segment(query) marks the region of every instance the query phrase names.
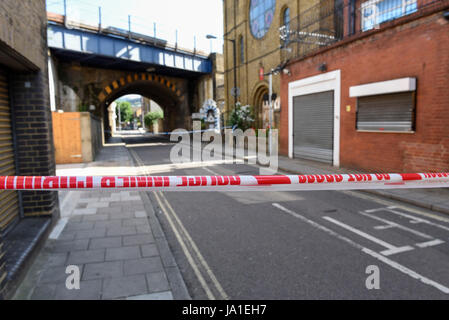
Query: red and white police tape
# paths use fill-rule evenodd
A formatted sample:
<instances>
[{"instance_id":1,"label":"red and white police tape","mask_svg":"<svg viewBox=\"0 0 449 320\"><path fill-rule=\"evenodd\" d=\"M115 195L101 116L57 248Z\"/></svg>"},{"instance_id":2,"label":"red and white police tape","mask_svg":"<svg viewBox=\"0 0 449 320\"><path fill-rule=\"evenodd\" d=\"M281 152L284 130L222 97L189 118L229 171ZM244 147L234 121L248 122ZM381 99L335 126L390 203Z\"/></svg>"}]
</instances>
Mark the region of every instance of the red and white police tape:
<instances>
[{"instance_id":1,"label":"red and white police tape","mask_svg":"<svg viewBox=\"0 0 449 320\"><path fill-rule=\"evenodd\" d=\"M0 176L0 190L62 190L67 189L72 190L107 189L144 189L150 191L285 191L308 190L340 190L373 189L418 188L434 188L449 187L449 173L409 173L401 174L395 173L387 174L330 174L308 175L297 175L237 176L108 176Z\"/></svg>"}]
</instances>

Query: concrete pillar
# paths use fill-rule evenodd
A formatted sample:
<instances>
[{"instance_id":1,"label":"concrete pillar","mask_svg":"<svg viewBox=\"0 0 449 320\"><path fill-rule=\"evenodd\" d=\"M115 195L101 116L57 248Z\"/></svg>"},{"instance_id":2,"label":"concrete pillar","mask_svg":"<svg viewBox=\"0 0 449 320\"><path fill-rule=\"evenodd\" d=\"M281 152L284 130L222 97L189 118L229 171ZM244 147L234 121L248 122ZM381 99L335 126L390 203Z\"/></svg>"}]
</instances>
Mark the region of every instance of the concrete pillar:
<instances>
[{"instance_id":1,"label":"concrete pillar","mask_svg":"<svg viewBox=\"0 0 449 320\"><path fill-rule=\"evenodd\" d=\"M116 119L117 117L116 112L117 106L116 102L112 102L109 106L108 109L108 113L109 125L111 129L111 133L114 134L115 134L116 130Z\"/></svg>"}]
</instances>

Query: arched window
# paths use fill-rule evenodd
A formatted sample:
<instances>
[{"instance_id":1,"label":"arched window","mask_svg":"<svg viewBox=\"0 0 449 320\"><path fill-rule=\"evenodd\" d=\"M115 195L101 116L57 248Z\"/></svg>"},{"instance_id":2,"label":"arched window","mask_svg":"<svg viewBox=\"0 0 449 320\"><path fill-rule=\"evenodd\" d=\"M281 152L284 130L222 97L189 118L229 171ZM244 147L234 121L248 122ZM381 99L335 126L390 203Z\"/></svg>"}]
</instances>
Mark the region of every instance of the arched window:
<instances>
[{"instance_id":1,"label":"arched window","mask_svg":"<svg viewBox=\"0 0 449 320\"><path fill-rule=\"evenodd\" d=\"M285 25L287 29L289 29L290 19L290 10L288 7L284 9L283 16L283 25Z\"/></svg>"},{"instance_id":2,"label":"arched window","mask_svg":"<svg viewBox=\"0 0 449 320\"><path fill-rule=\"evenodd\" d=\"M281 33L281 37L280 41L283 46L288 44L289 43L290 29L290 9L289 7L285 7L282 11L281 18L282 20L280 21L281 27L280 29Z\"/></svg>"},{"instance_id":3,"label":"arched window","mask_svg":"<svg viewBox=\"0 0 449 320\"><path fill-rule=\"evenodd\" d=\"M244 39L242 35L240 35L239 38L239 44L240 56L239 54L240 59L240 63L243 64L244 62Z\"/></svg>"}]
</instances>

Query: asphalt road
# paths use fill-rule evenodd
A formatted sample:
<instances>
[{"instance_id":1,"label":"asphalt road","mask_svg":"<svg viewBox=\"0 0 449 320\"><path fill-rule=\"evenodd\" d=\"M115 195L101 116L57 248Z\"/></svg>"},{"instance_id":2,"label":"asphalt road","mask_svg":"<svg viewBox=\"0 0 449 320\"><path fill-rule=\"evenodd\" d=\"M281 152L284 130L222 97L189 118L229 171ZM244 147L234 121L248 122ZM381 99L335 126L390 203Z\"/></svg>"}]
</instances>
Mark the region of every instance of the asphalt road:
<instances>
[{"instance_id":1,"label":"asphalt road","mask_svg":"<svg viewBox=\"0 0 449 320\"><path fill-rule=\"evenodd\" d=\"M181 192L149 193L173 253L193 299L449 299L449 216L356 191L308 191L304 192ZM173 144L163 140L145 138L125 138L126 143L139 164L144 165L149 175L213 175L258 174L258 167L242 164L226 164L205 166L201 164L170 165L169 154ZM376 287L376 273L378 277L379 288L368 289L366 283Z\"/></svg>"}]
</instances>

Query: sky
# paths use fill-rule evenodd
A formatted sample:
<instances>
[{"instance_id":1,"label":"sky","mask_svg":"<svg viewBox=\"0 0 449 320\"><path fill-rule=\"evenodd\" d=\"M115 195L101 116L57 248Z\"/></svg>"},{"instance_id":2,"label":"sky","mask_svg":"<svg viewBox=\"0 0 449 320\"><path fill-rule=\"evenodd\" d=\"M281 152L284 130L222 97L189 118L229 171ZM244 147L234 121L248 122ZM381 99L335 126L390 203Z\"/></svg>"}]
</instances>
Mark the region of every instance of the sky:
<instances>
[{"instance_id":1,"label":"sky","mask_svg":"<svg viewBox=\"0 0 449 320\"><path fill-rule=\"evenodd\" d=\"M154 23L156 23L156 37L164 39L174 44L176 38L176 30L178 30L178 46L193 49L194 45L194 35L196 35L196 48L206 52L222 52L223 40L219 40L223 38L223 0L66 0L69 19L97 25L98 21L98 6L102 7L102 27L110 25L124 29L128 29L128 15L131 15L131 25L132 31L154 36ZM63 0L47 0L47 10L58 13L63 13ZM209 40L205 38L208 33L217 36L218 40Z\"/></svg>"}]
</instances>

